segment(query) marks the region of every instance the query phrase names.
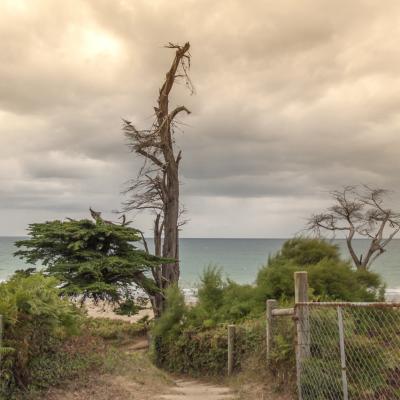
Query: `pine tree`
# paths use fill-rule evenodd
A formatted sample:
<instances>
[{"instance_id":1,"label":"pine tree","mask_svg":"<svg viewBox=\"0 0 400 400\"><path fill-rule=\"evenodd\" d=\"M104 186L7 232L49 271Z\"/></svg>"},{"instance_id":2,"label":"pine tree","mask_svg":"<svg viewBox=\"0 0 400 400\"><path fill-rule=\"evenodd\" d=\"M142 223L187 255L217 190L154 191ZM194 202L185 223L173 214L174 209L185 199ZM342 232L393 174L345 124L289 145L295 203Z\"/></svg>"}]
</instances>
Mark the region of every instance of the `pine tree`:
<instances>
[{"instance_id":1,"label":"pine tree","mask_svg":"<svg viewBox=\"0 0 400 400\"><path fill-rule=\"evenodd\" d=\"M56 276L60 281L61 294L79 299L83 302L89 298L96 302L103 300L113 303L117 311L130 314L138 310L144 299L139 293L143 292L150 298L160 291L155 284L153 274L154 270L165 260L147 253L135 246L141 239L140 231L130 227L126 223L116 224L103 220L98 213L92 211L95 222L87 219L79 220L54 221L42 223L34 223L29 226L29 239L18 241L15 245L20 249L14 254L32 264L42 263L45 274Z\"/></svg>"}]
</instances>

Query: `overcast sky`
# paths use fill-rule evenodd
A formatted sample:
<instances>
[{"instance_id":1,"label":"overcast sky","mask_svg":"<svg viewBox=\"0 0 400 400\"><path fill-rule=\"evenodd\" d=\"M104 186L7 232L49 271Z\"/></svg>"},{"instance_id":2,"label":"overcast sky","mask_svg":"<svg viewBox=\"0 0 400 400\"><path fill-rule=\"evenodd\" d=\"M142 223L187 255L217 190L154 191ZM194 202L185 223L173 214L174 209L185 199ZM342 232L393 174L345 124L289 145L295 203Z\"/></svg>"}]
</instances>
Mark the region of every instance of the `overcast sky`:
<instances>
[{"instance_id":1,"label":"overcast sky","mask_svg":"<svg viewBox=\"0 0 400 400\"><path fill-rule=\"evenodd\" d=\"M168 42L191 42L192 65L191 77L197 91L193 97L181 85L173 92L173 103L189 107L193 114L181 118L183 131L176 134L177 145L182 149L182 200L188 210L189 221L181 235L188 237L288 237L302 229L307 217L328 205L327 190L349 184L362 183L398 190L400 182L400 74L400 2L368 0L173 0L0 0L0 196L0 235L22 235L28 223L67 217L85 217L89 205L113 219L111 212L122 205L124 182L137 174L139 164L126 146L121 129L121 118L131 119L138 127L149 127L158 89L174 53L161 47ZM133 216L138 227L150 233L151 216Z\"/></svg>"}]
</instances>

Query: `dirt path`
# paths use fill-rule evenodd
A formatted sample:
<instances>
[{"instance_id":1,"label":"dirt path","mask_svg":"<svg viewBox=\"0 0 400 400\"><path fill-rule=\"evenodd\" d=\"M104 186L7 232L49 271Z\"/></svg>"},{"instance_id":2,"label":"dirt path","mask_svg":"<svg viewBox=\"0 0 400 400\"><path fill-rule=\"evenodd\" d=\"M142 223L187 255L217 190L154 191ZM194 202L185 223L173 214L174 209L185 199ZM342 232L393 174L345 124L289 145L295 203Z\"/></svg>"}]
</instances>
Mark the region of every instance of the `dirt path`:
<instances>
[{"instance_id":1,"label":"dirt path","mask_svg":"<svg viewBox=\"0 0 400 400\"><path fill-rule=\"evenodd\" d=\"M156 379L152 382L138 382L123 376L107 375L103 375L96 378L93 377L84 384L77 387L70 386L64 389L51 389L45 398L47 400L153 400L233 400L238 399L232 393L229 388L211 385L193 381L176 381L174 385L160 385Z\"/></svg>"},{"instance_id":2,"label":"dirt path","mask_svg":"<svg viewBox=\"0 0 400 400\"><path fill-rule=\"evenodd\" d=\"M232 400L236 399L230 389L226 387L216 386L202 383L195 381L191 381L179 380L175 381L176 387L168 394L161 395L156 399L163 400L201 400L205 399L210 400Z\"/></svg>"},{"instance_id":3,"label":"dirt path","mask_svg":"<svg viewBox=\"0 0 400 400\"><path fill-rule=\"evenodd\" d=\"M204 400L235 400L236 398L229 388L187 379L176 379L152 365L147 355L148 343L147 338L138 338L120 348L120 354L122 358L110 361L118 363L107 373L91 374L75 381L66 382L62 387L52 387L41 400Z\"/></svg>"},{"instance_id":4,"label":"dirt path","mask_svg":"<svg viewBox=\"0 0 400 400\"><path fill-rule=\"evenodd\" d=\"M272 393L261 385L250 380L238 381L233 385L229 384L233 389L226 386L217 385L213 382L198 381L189 379L178 379L155 367L151 362L147 354L148 343L146 338L138 338L124 345L110 360L110 369L101 373L90 373L74 381L65 382L62 386L52 388L39 400L236 400L240 399L261 400L291 400L291 397Z\"/></svg>"}]
</instances>

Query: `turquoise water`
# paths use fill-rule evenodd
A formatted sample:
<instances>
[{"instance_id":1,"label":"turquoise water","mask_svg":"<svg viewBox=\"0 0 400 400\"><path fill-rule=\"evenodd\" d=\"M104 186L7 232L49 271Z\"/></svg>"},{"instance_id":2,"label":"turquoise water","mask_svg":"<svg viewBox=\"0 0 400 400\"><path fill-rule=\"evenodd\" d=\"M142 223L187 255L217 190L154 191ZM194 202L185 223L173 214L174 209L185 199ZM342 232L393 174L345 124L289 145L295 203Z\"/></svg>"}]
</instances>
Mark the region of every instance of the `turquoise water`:
<instances>
[{"instance_id":1,"label":"turquoise water","mask_svg":"<svg viewBox=\"0 0 400 400\"><path fill-rule=\"evenodd\" d=\"M221 266L226 276L240 283L250 283L254 282L258 269L266 263L268 256L277 252L281 247L285 239L194 239L180 239L181 265L181 284L185 287L193 287L198 280L203 268L209 264ZM394 240L387 246L387 252L377 259L372 269L380 273L387 284L387 288L400 289L400 240ZM0 237L0 280L5 279L17 269L25 268L26 264L12 255L15 250L14 242L20 238ZM332 241L339 245L345 258L349 258L344 239ZM368 242L364 240L357 240L354 245L357 252L363 251Z\"/></svg>"}]
</instances>

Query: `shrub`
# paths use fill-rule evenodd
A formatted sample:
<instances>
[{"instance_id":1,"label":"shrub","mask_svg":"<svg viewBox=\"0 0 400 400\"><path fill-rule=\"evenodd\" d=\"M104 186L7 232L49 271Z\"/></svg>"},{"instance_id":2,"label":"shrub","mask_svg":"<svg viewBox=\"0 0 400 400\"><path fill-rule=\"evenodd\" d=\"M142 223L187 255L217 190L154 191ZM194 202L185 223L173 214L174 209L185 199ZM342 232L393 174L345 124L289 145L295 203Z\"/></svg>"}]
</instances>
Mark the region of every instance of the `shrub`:
<instances>
[{"instance_id":1,"label":"shrub","mask_svg":"<svg viewBox=\"0 0 400 400\"><path fill-rule=\"evenodd\" d=\"M225 282L223 281L221 268L215 266L211 266L206 267L200 279L200 285L198 291L198 301L204 311L209 315L213 314L215 310L219 308L223 305L223 301Z\"/></svg>"},{"instance_id":2,"label":"shrub","mask_svg":"<svg viewBox=\"0 0 400 400\"><path fill-rule=\"evenodd\" d=\"M227 370L227 325L220 325L211 329L203 329L184 326L178 335L157 336L155 339L156 361L157 365L166 369L171 372L189 374L193 376L217 376L226 374ZM240 370L242 364L248 357L254 354L259 354L265 361L265 325L263 321L251 321L237 326L235 338L235 343L234 366L236 370Z\"/></svg>"},{"instance_id":3,"label":"shrub","mask_svg":"<svg viewBox=\"0 0 400 400\"><path fill-rule=\"evenodd\" d=\"M338 247L322 240L299 238L289 240L284 244L282 250L269 260L268 264L259 271L257 278L257 289L259 301L264 302L267 298L284 299L294 299L294 272L304 270L308 272L310 294L314 300L370 301L378 300L382 295L383 286L379 275L368 271L358 271L352 268L351 264L340 259Z\"/></svg>"},{"instance_id":4,"label":"shrub","mask_svg":"<svg viewBox=\"0 0 400 400\"><path fill-rule=\"evenodd\" d=\"M299 238L289 239L284 243L282 248L275 257L275 259L290 260L295 264L299 266L304 266L316 264L325 259L336 261L340 261L340 255L338 246L321 239L312 239L297 237Z\"/></svg>"},{"instance_id":5,"label":"shrub","mask_svg":"<svg viewBox=\"0 0 400 400\"><path fill-rule=\"evenodd\" d=\"M89 334L94 337L99 337L105 340L121 343L122 342L128 341L136 337L145 335L147 331L148 327L147 321L143 321L135 323L119 320L113 320L105 318L86 318L85 326Z\"/></svg>"},{"instance_id":6,"label":"shrub","mask_svg":"<svg viewBox=\"0 0 400 400\"><path fill-rule=\"evenodd\" d=\"M240 285L229 279L225 281L222 277L221 269L210 266L205 269L200 280L200 285L198 291L198 303L187 311L187 324L195 327L212 328L222 323L243 321L250 318L258 317L263 311L264 305L259 303L255 295L256 294L255 287L251 285Z\"/></svg>"},{"instance_id":7,"label":"shrub","mask_svg":"<svg viewBox=\"0 0 400 400\"><path fill-rule=\"evenodd\" d=\"M182 324L183 318L186 316L187 310L184 297L182 293L177 286L170 286L166 291L166 308L162 315L158 320L153 330L154 337L160 337L173 336L180 332L180 327Z\"/></svg>"},{"instance_id":8,"label":"shrub","mask_svg":"<svg viewBox=\"0 0 400 400\"><path fill-rule=\"evenodd\" d=\"M220 375L226 373L227 351L227 323L235 323L237 327L235 362L236 370L246 364L246 360L255 363L258 357L263 358L259 365L265 365L265 333L264 318L265 302L268 298L278 299L286 306L294 300L294 271L308 270L310 293L310 297L315 300L372 301L379 297L382 286L379 275L366 271L358 272L347 262L341 260L338 247L322 240L298 238L286 241L279 253L269 259L268 264L259 271L255 285L242 285L222 278L221 270L215 267L207 267L202 276L199 288L198 304L190 308L185 306L182 295L176 287L168 294L166 312L155 325L154 334L155 356L158 365L174 372L196 375ZM293 384L295 367L294 344L294 322L288 318L283 318L275 323L274 344L269 365L269 371L274 377L274 381L282 388L289 381ZM332 383L328 379L325 383L328 389ZM307 385L307 373L303 384Z\"/></svg>"},{"instance_id":9,"label":"shrub","mask_svg":"<svg viewBox=\"0 0 400 400\"><path fill-rule=\"evenodd\" d=\"M7 282L0 283L0 313L3 317L4 323L4 344L9 350L3 357L0 372L2 378L0 384L0 394L8 395L18 386L27 386L32 380L32 364L36 358L45 353L51 353L62 344L62 341L79 331L82 315L78 309L67 301L60 298L56 279L45 277L40 274L34 274L27 277L17 274Z\"/></svg>"}]
</instances>

